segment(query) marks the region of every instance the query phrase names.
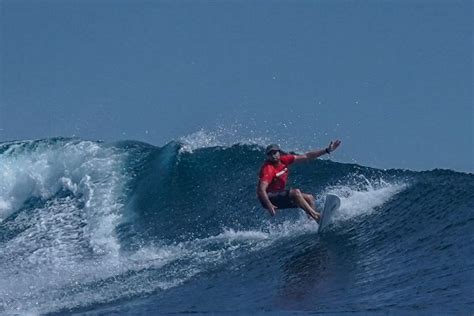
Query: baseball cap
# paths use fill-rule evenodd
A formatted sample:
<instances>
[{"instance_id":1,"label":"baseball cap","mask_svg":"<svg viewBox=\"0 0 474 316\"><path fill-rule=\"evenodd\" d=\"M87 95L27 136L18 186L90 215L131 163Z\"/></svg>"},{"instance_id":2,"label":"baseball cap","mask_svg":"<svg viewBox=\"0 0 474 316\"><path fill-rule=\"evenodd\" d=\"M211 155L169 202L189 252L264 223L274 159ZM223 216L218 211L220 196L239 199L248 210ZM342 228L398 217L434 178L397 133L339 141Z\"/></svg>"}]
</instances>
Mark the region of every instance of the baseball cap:
<instances>
[{"instance_id":1,"label":"baseball cap","mask_svg":"<svg viewBox=\"0 0 474 316\"><path fill-rule=\"evenodd\" d=\"M272 151L281 151L280 147L276 144L272 144L268 146L267 145L265 152L267 155Z\"/></svg>"}]
</instances>

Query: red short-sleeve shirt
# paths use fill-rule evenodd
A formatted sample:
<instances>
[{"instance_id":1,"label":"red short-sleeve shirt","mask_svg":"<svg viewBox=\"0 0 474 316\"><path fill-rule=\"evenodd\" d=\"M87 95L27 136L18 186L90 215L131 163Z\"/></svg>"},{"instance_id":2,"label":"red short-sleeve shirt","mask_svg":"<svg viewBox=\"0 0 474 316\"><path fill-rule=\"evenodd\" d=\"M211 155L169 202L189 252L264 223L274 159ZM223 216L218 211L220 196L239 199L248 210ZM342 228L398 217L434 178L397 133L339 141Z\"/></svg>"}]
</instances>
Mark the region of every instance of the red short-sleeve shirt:
<instances>
[{"instance_id":1,"label":"red short-sleeve shirt","mask_svg":"<svg viewBox=\"0 0 474 316\"><path fill-rule=\"evenodd\" d=\"M260 180L269 183L267 190L267 192L276 192L284 190L285 188L289 172L287 167L294 162L296 156L292 155L285 155L280 157L280 163L276 166L270 162L266 161L261 168L259 176Z\"/></svg>"}]
</instances>

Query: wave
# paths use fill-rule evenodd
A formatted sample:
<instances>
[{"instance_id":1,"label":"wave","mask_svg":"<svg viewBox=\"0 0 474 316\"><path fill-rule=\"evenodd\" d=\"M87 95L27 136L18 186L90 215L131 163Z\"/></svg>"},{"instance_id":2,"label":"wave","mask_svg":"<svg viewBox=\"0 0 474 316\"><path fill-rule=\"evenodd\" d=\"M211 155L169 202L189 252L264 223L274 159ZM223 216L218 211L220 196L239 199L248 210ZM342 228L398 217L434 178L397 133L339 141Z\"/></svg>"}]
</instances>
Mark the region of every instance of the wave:
<instances>
[{"instance_id":1,"label":"wave","mask_svg":"<svg viewBox=\"0 0 474 316\"><path fill-rule=\"evenodd\" d=\"M171 297L193 284L205 292L211 282L224 293L225 283L245 264L245 277L250 283L245 290L251 293L242 304L253 310L318 310L335 311L334 305L320 303L338 301L341 308L363 312L364 303L379 295L376 306L383 308L404 302L409 311L417 306L426 311L438 300L444 302L445 311L468 310L471 300L466 296L472 288L467 282L454 284L461 278L471 275L474 268L472 243L468 243L474 223L474 176L447 170L416 172L405 170L380 170L357 165L318 160L292 167L291 184L315 195L320 208L327 192L341 196L341 207L327 233L317 235L317 224L309 220L302 211L281 211L271 220L257 202L255 192L258 170L263 158L262 144L253 141L225 146L193 137L159 147L133 141L107 143L65 138L0 143L0 280L0 313L46 313L88 310L154 296L161 310L175 311ZM267 283L261 286L252 283L256 275L271 281L274 270L256 263L274 259L284 286ZM310 284L302 294L297 288L302 276L312 272L323 278ZM410 286L430 294L432 300L411 296L396 294ZM322 258L336 252L337 262L326 261L324 267L312 264L315 252ZM283 303L265 305L263 298L271 292L283 297ZM212 293L221 297L221 310L228 310L230 295ZM189 299L188 310L193 310L192 306L205 306L206 302ZM301 296L316 294L321 300L302 300ZM442 268L452 273L433 281ZM321 274L323 269L334 272L333 278ZM208 311L215 311L218 305L208 302ZM300 293L300 298L293 298L293 291ZM457 300L446 299L456 293ZM425 283L416 286L416 279Z\"/></svg>"}]
</instances>

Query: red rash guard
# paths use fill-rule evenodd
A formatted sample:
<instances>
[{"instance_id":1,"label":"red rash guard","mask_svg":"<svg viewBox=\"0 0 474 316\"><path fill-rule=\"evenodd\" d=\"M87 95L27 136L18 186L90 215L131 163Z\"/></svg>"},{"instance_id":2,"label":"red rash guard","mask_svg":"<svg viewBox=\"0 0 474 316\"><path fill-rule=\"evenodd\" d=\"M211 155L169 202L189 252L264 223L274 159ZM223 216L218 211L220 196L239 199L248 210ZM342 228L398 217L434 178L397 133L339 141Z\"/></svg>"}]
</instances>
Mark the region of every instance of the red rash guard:
<instances>
[{"instance_id":1,"label":"red rash guard","mask_svg":"<svg viewBox=\"0 0 474 316\"><path fill-rule=\"evenodd\" d=\"M269 183L267 190L267 192L276 192L285 190L285 186L287 181L289 171L288 170L287 166L293 163L295 159L295 155L285 155L280 157L280 162L275 167L271 162L267 161L264 163L260 171L259 177L261 182L262 181Z\"/></svg>"}]
</instances>

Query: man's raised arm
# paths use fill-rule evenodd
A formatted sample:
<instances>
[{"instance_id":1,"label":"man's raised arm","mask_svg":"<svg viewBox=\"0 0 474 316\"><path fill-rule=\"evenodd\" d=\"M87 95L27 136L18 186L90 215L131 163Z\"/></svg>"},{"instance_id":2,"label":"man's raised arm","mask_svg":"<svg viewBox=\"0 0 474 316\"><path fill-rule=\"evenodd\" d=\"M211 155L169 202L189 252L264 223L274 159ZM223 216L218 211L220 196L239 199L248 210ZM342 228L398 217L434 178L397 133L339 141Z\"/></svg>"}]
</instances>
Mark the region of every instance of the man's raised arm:
<instances>
[{"instance_id":1,"label":"man's raised arm","mask_svg":"<svg viewBox=\"0 0 474 316\"><path fill-rule=\"evenodd\" d=\"M302 155L295 155L295 159L294 162L302 162L310 160L315 159L325 154L329 154L338 148L341 142L340 140L334 140L336 141L331 141L328 147L323 149L308 152Z\"/></svg>"}]
</instances>

